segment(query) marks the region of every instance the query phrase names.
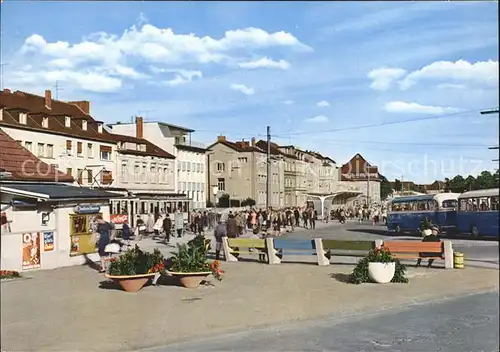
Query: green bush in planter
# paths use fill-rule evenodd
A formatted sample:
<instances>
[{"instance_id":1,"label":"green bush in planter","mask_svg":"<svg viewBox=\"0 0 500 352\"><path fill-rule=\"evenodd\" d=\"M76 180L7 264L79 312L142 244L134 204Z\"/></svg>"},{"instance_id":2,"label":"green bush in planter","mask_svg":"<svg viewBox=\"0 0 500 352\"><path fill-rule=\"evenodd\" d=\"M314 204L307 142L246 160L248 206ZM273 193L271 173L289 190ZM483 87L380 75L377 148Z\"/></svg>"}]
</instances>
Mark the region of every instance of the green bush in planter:
<instances>
[{"instance_id":1,"label":"green bush in planter","mask_svg":"<svg viewBox=\"0 0 500 352\"><path fill-rule=\"evenodd\" d=\"M380 262L384 263L395 262L395 273L393 278L390 282L397 283L408 283L408 280L405 275L406 271L406 267L396 258L393 257L388 250L373 249L369 252L367 256L359 260L356 266L352 272L349 277L349 283L357 284L373 282L370 278L368 272L368 264L371 262Z\"/></svg>"}]
</instances>

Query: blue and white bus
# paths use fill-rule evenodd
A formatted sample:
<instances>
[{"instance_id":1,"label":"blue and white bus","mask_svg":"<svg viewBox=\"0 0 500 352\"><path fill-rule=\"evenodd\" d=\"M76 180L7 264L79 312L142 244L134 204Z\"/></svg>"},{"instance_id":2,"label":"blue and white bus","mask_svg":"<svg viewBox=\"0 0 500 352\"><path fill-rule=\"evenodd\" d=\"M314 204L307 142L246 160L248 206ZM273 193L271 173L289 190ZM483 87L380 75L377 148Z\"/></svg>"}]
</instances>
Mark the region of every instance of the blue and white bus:
<instances>
[{"instance_id":1,"label":"blue and white bus","mask_svg":"<svg viewBox=\"0 0 500 352\"><path fill-rule=\"evenodd\" d=\"M459 207L457 215L457 227L460 234L471 235L475 237L481 236L492 237L499 237L499 188L488 189L465 192L458 197L459 203Z\"/></svg>"},{"instance_id":2,"label":"blue and white bus","mask_svg":"<svg viewBox=\"0 0 500 352\"><path fill-rule=\"evenodd\" d=\"M456 221L459 193L439 193L434 195L430 194L426 195L408 196L395 198L390 201L388 215L387 224L388 230L398 233L405 232L419 232L421 221L426 218L443 230L454 230L456 225Z\"/></svg>"}]
</instances>

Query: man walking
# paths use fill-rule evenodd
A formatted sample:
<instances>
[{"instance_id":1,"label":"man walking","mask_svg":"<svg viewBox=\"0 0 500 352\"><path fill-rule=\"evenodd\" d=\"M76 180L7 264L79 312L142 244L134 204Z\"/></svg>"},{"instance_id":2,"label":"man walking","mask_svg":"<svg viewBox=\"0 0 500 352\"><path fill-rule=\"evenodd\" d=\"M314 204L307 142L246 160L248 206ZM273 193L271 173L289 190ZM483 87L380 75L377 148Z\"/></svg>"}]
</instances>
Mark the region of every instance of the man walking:
<instances>
[{"instance_id":1,"label":"man walking","mask_svg":"<svg viewBox=\"0 0 500 352\"><path fill-rule=\"evenodd\" d=\"M183 214L180 209L177 209L177 210L174 216L174 223L177 234L177 238L181 238L183 233L184 225L184 219Z\"/></svg>"},{"instance_id":2,"label":"man walking","mask_svg":"<svg viewBox=\"0 0 500 352\"><path fill-rule=\"evenodd\" d=\"M172 227L172 223L169 213L165 214L165 219L164 217L162 225L163 229L164 233L165 233L166 243L169 243L170 239L171 231Z\"/></svg>"},{"instance_id":3,"label":"man walking","mask_svg":"<svg viewBox=\"0 0 500 352\"><path fill-rule=\"evenodd\" d=\"M222 246L222 241L223 237L227 237L227 229L225 225L220 221L219 221L214 231L214 236L216 241L216 245L215 254L216 260L220 260L220 253Z\"/></svg>"}]
</instances>

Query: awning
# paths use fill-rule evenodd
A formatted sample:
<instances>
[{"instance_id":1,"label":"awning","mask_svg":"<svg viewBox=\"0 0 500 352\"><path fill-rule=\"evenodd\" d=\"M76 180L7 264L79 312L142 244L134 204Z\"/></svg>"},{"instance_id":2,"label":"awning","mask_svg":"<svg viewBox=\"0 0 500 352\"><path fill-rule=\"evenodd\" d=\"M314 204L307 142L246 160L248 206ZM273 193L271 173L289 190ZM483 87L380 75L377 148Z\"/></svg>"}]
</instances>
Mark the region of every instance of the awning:
<instances>
[{"instance_id":1,"label":"awning","mask_svg":"<svg viewBox=\"0 0 500 352\"><path fill-rule=\"evenodd\" d=\"M118 193L110 192L100 189L93 189L86 187L79 187L70 185L54 183L25 183L21 182L17 183L13 182L12 183L2 182L0 185L0 192L3 193L12 195L45 200L79 200L102 199L120 198L122 196Z\"/></svg>"}]
</instances>

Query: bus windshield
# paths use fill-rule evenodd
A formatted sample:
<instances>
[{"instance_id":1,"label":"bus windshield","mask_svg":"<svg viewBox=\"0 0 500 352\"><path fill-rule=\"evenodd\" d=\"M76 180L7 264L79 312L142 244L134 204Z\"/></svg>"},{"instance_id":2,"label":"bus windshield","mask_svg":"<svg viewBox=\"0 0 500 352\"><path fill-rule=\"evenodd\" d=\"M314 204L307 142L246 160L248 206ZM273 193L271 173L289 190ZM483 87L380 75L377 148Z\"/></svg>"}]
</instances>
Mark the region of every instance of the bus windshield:
<instances>
[{"instance_id":1,"label":"bus windshield","mask_svg":"<svg viewBox=\"0 0 500 352\"><path fill-rule=\"evenodd\" d=\"M448 199L450 200L444 200L442 203L442 208L457 208L458 206L458 200L452 199Z\"/></svg>"}]
</instances>

